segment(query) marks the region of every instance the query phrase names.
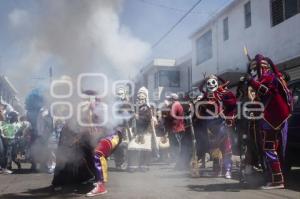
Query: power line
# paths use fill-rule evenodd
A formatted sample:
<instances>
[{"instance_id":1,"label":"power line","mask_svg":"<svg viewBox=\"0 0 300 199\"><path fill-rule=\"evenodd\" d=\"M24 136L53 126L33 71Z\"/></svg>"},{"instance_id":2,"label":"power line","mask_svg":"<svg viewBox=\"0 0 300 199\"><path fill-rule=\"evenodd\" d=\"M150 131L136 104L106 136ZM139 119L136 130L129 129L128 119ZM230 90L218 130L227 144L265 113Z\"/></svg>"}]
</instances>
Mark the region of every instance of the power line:
<instances>
[{"instance_id":1,"label":"power line","mask_svg":"<svg viewBox=\"0 0 300 199\"><path fill-rule=\"evenodd\" d=\"M145 0L136 0L142 3L157 7L165 9L167 9L178 12L187 12L187 10L173 7L168 6L168 5L157 3L150 1L152 2ZM193 12L190 14L203 14L200 12Z\"/></svg>"},{"instance_id":2,"label":"power line","mask_svg":"<svg viewBox=\"0 0 300 199\"><path fill-rule=\"evenodd\" d=\"M160 39L156 40L158 41L156 42L152 45L152 48L154 48L158 45L159 45L161 41L171 33L176 27L177 26L181 23L188 14L203 0L198 0L183 16L169 29L166 33L162 35Z\"/></svg>"}]
</instances>

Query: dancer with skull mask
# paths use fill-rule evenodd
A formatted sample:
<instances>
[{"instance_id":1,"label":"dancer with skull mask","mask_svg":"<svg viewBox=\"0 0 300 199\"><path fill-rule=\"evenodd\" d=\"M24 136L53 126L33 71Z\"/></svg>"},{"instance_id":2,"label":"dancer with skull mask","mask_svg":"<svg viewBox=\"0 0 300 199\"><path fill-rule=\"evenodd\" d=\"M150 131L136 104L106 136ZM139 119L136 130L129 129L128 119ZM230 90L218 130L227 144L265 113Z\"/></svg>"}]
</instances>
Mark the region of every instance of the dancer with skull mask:
<instances>
[{"instance_id":1,"label":"dancer with skull mask","mask_svg":"<svg viewBox=\"0 0 300 199\"><path fill-rule=\"evenodd\" d=\"M134 111L134 109L130 103L129 101L128 94L128 90L125 85L119 87L116 94L117 95L116 104L117 102L117 107L116 111L118 123L118 128L124 133L122 141L119 146L116 150L114 154L115 164L117 169L121 170L125 170L127 169L128 161L128 144L131 139L132 135L131 130L132 119Z\"/></svg>"},{"instance_id":2,"label":"dancer with skull mask","mask_svg":"<svg viewBox=\"0 0 300 199\"><path fill-rule=\"evenodd\" d=\"M204 82L202 86L200 86L200 91L204 93L203 97L198 103L197 101L196 107L200 105L200 109L197 113L199 117L206 120L203 125L206 125L204 129L207 130L209 129L213 136L213 140L211 144L212 151L212 155L214 160L214 170L217 176L223 176L222 169L224 165L225 171L225 178L230 180L231 176L232 161L231 159L232 155L232 151L231 134L233 131L234 123L236 112L236 99L233 93L227 89L228 81L226 82L218 77L214 75L210 75ZM204 85L207 89L203 90ZM222 82L221 86L218 82Z\"/></svg>"},{"instance_id":3,"label":"dancer with skull mask","mask_svg":"<svg viewBox=\"0 0 300 199\"><path fill-rule=\"evenodd\" d=\"M144 172L148 171L150 167L148 167L152 153L152 145L151 124L152 116L150 106L148 103L148 91L145 87L141 87L138 91L137 96L137 111L135 115L136 129L135 135L128 145L128 164L129 172L134 172L138 170L138 169Z\"/></svg>"},{"instance_id":4,"label":"dancer with skull mask","mask_svg":"<svg viewBox=\"0 0 300 199\"><path fill-rule=\"evenodd\" d=\"M276 66L272 61L272 60L259 54L250 62L251 75L247 75L243 78L257 93L260 100L264 104L263 118L259 122L260 131L263 153L267 167L268 176L266 186L263 186L262 189L271 189L284 188L284 177L282 173L282 169L287 135L287 120L291 114L292 109L291 102L291 94L282 75L278 70ZM257 74L257 79L253 76Z\"/></svg>"}]
</instances>

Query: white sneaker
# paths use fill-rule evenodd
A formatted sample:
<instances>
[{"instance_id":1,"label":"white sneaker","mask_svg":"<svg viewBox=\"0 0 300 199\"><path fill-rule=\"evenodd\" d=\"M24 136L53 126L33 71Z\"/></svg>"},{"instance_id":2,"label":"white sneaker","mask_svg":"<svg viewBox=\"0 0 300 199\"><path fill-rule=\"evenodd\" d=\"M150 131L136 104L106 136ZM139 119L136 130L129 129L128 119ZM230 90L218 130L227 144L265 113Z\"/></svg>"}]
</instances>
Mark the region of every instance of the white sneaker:
<instances>
[{"instance_id":1,"label":"white sneaker","mask_svg":"<svg viewBox=\"0 0 300 199\"><path fill-rule=\"evenodd\" d=\"M261 187L262 190L266 190L279 189L284 189L284 187L285 189L284 184L279 184L267 183L266 185Z\"/></svg>"},{"instance_id":2,"label":"white sneaker","mask_svg":"<svg viewBox=\"0 0 300 199\"><path fill-rule=\"evenodd\" d=\"M231 179L232 178L231 173L231 171L226 171L225 175L225 179Z\"/></svg>"},{"instance_id":3,"label":"white sneaker","mask_svg":"<svg viewBox=\"0 0 300 199\"><path fill-rule=\"evenodd\" d=\"M3 169L3 173L6 174L12 174L14 172L8 169Z\"/></svg>"}]
</instances>

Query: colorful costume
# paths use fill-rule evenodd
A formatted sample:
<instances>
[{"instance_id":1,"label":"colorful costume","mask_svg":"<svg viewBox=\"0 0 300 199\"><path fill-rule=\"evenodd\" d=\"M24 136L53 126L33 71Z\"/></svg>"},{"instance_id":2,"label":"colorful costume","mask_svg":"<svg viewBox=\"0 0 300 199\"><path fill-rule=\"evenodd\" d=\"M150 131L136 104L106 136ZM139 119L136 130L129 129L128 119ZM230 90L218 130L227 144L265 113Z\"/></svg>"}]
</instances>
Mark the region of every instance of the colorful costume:
<instances>
[{"instance_id":1,"label":"colorful costume","mask_svg":"<svg viewBox=\"0 0 300 199\"><path fill-rule=\"evenodd\" d=\"M284 188L284 178L282 173L282 169L287 135L287 120L291 113L291 94L281 74L271 60L261 55L256 55L255 59L251 63L251 67L258 72L258 79L248 78L249 83L257 93L264 105L263 119L260 122L260 131L262 139L262 143L263 151L269 174L267 186L262 188Z\"/></svg>"},{"instance_id":2,"label":"colorful costume","mask_svg":"<svg viewBox=\"0 0 300 199\"><path fill-rule=\"evenodd\" d=\"M225 178L231 178L231 174L232 162L231 158L232 156L232 147L231 136L233 129L235 119L236 111L236 99L233 93L226 88L226 87L229 82L223 82L223 86L218 84L219 78L213 75L210 75L205 82L206 86L206 90L202 99L201 100L205 105L200 114L206 116L210 116L204 123L205 129L209 129L213 135L211 146L213 150L212 155L215 160L214 163L214 169L218 175L222 175L222 163L226 169ZM223 161L219 160L223 158Z\"/></svg>"},{"instance_id":3,"label":"colorful costume","mask_svg":"<svg viewBox=\"0 0 300 199\"><path fill-rule=\"evenodd\" d=\"M107 167L108 169L107 163L107 159L113 152L118 146L122 141L122 135L120 131L116 131L118 132L115 132L111 135L101 139L95 149L94 161L97 173L96 177L96 181L99 182L107 182L108 175L107 174Z\"/></svg>"},{"instance_id":4,"label":"colorful costume","mask_svg":"<svg viewBox=\"0 0 300 199\"><path fill-rule=\"evenodd\" d=\"M138 106L135 120L136 124L136 130L135 134L133 138L130 142L128 146L128 167L130 172L136 171L137 169L141 169L142 171L146 171L149 169L149 165L152 153L152 135L151 130L152 132L151 125L152 115L150 107L148 104L148 90L144 87L139 89L137 96L137 104Z\"/></svg>"},{"instance_id":5,"label":"colorful costume","mask_svg":"<svg viewBox=\"0 0 300 199\"><path fill-rule=\"evenodd\" d=\"M97 181L95 188L88 193L87 192L87 196L95 196L101 194L107 193L104 183L106 183L108 179L108 166L107 159L114 151L119 145L122 141L122 133L119 131L115 131L113 134L103 138L99 141L95 149L94 156L94 163L96 171L96 183Z\"/></svg>"}]
</instances>

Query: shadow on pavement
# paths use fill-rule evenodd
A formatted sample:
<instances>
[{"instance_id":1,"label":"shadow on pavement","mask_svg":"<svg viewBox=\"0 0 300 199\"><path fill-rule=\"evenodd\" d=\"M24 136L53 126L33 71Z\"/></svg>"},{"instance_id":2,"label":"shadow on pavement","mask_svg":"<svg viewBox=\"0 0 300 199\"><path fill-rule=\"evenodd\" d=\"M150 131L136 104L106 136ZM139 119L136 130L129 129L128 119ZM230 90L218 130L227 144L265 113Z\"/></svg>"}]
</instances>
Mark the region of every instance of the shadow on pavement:
<instances>
[{"instance_id":1,"label":"shadow on pavement","mask_svg":"<svg viewBox=\"0 0 300 199\"><path fill-rule=\"evenodd\" d=\"M206 185L188 185L187 187L190 191L203 192L239 192L240 190L251 189L256 190L260 188L260 186L264 185L264 178L262 173L254 173L248 176L247 177L247 184L240 184L239 182L233 183L210 184ZM287 176L286 181L286 189L295 191L300 192L300 169L293 169L295 170L291 170ZM238 180L239 176L238 177L238 173L233 173L233 179ZM208 178L206 177L199 177L202 178Z\"/></svg>"},{"instance_id":2,"label":"shadow on pavement","mask_svg":"<svg viewBox=\"0 0 300 199\"><path fill-rule=\"evenodd\" d=\"M286 182L286 187L287 189L296 191L300 192L300 169L295 169L291 170L287 175Z\"/></svg>"},{"instance_id":3,"label":"shadow on pavement","mask_svg":"<svg viewBox=\"0 0 300 199\"><path fill-rule=\"evenodd\" d=\"M109 167L108 170L110 172L127 172L127 170L120 169L113 167Z\"/></svg>"},{"instance_id":4,"label":"shadow on pavement","mask_svg":"<svg viewBox=\"0 0 300 199\"><path fill-rule=\"evenodd\" d=\"M17 174L28 174L41 173L41 172L36 171L38 170L26 169L17 169L12 171L14 172L12 173ZM46 173L45 171L44 173Z\"/></svg>"},{"instance_id":5,"label":"shadow on pavement","mask_svg":"<svg viewBox=\"0 0 300 199\"><path fill-rule=\"evenodd\" d=\"M79 184L81 185L71 185L62 187L62 189L58 191L55 191L53 187L51 186L35 189L29 189L28 191L19 193L14 193L4 194L0 196L0 199L40 199L61 198L65 198L63 199L79 197L88 192L93 188L92 185L85 185Z\"/></svg>"},{"instance_id":6,"label":"shadow on pavement","mask_svg":"<svg viewBox=\"0 0 300 199\"><path fill-rule=\"evenodd\" d=\"M204 192L240 192L241 188L242 189L239 183L226 183L222 184L217 184L199 185L189 185L187 186L189 190L189 191Z\"/></svg>"}]
</instances>

